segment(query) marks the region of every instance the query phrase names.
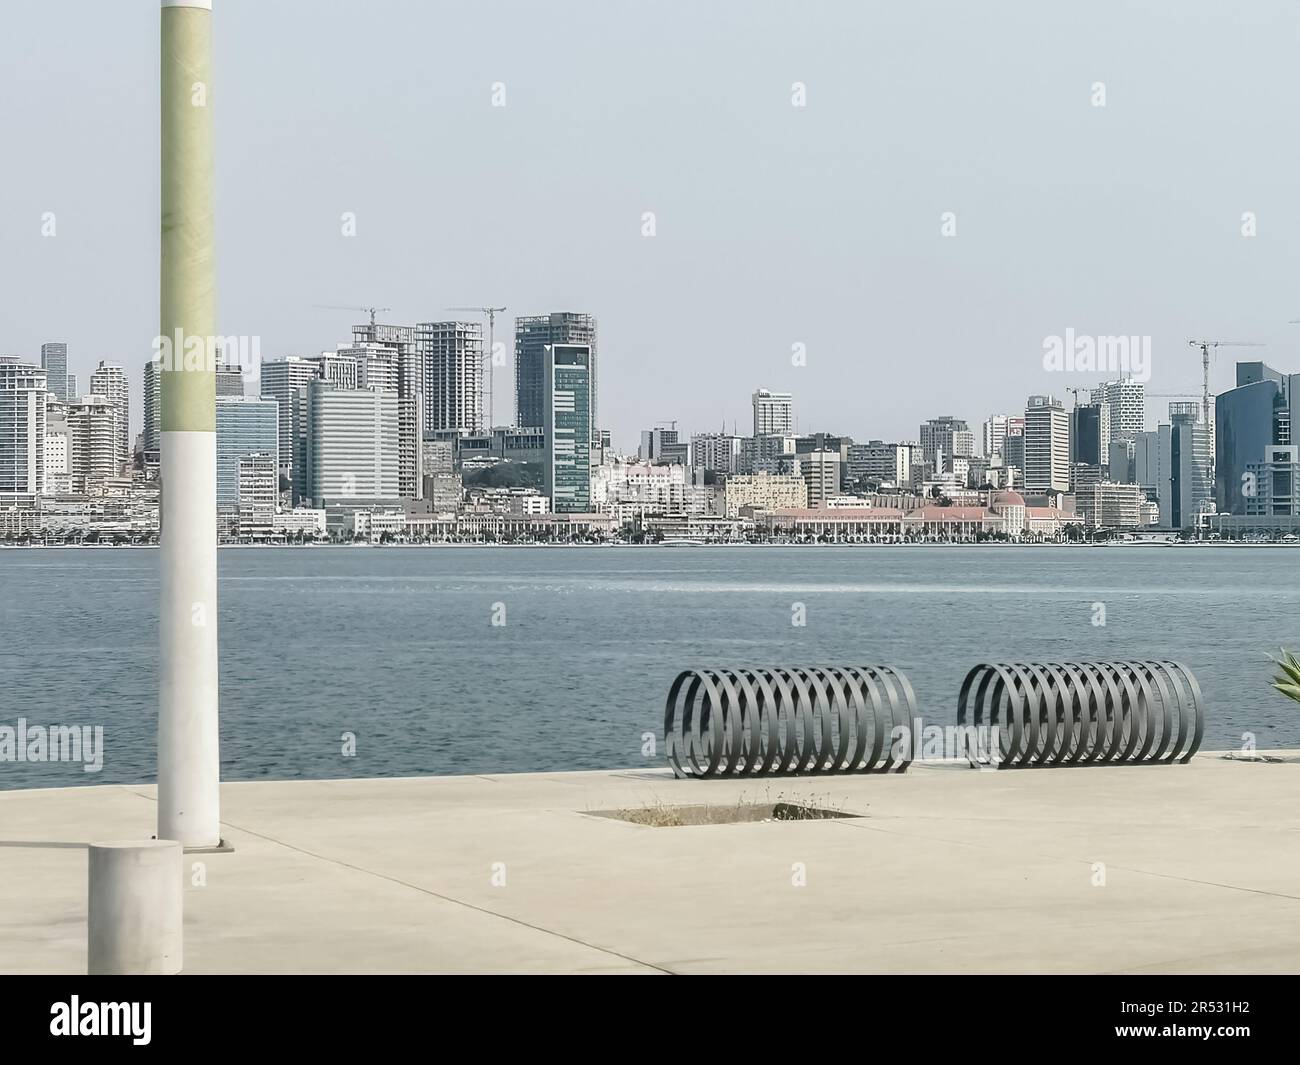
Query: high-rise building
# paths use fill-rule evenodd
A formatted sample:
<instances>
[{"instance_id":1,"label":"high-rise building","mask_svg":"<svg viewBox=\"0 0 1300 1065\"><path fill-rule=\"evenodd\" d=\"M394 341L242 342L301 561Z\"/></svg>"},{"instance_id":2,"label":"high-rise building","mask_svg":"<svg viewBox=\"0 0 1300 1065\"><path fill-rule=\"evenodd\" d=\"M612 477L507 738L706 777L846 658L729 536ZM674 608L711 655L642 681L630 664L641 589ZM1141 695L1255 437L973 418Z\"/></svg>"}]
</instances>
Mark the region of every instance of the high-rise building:
<instances>
[{"instance_id":1,"label":"high-rise building","mask_svg":"<svg viewBox=\"0 0 1300 1065\"><path fill-rule=\"evenodd\" d=\"M1100 403L1075 407L1070 413L1070 439L1072 464L1083 464L1097 466L1104 465L1107 457L1103 447L1102 432L1103 412L1104 408Z\"/></svg>"},{"instance_id":2,"label":"high-rise building","mask_svg":"<svg viewBox=\"0 0 1300 1065\"><path fill-rule=\"evenodd\" d=\"M591 510L590 492L591 393L592 383L590 372L592 349L588 344L555 343L545 346L543 362L546 382L543 421L546 446L544 469L544 493L551 498L553 513L585 513Z\"/></svg>"},{"instance_id":3,"label":"high-rise building","mask_svg":"<svg viewBox=\"0 0 1300 1065\"><path fill-rule=\"evenodd\" d=\"M250 455L264 455L278 463L279 430L278 421L278 404L274 399L240 396L225 396L216 399L216 484L218 512L233 515L239 503L239 461Z\"/></svg>"},{"instance_id":4,"label":"high-rise building","mask_svg":"<svg viewBox=\"0 0 1300 1065\"><path fill-rule=\"evenodd\" d=\"M477 322L428 322L415 325L416 346L423 364L425 432L445 430L468 433L480 433L485 431L482 388L484 369L482 324Z\"/></svg>"},{"instance_id":5,"label":"high-rise building","mask_svg":"<svg viewBox=\"0 0 1300 1065\"><path fill-rule=\"evenodd\" d=\"M317 355L307 357L308 361L313 362L318 368L318 377L342 389L349 390L359 388L359 370L357 360L350 351L344 349L334 352L323 352Z\"/></svg>"},{"instance_id":6,"label":"high-rise building","mask_svg":"<svg viewBox=\"0 0 1300 1065\"><path fill-rule=\"evenodd\" d=\"M638 457L642 462L688 464L689 450L686 442L680 440L678 431L674 422L671 426L657 426L649 430L642 430L641 441L638 451Z\"/></svg>"},{"instance_id":7,"label":"high-rise building","mask_svg":"<svg viewBox=\"0 0 1300 1065\"><path fill-rule=\"evenodd\" d=\"M1238 362L1236 369L1237 387L1217 395L1215 404L1215 495L1218 512L1222 514L1244 515L1253 512L1259 489L1258 472L1250 467L1269 463L1269 448L1300 444L1300 430L1292 429L1300 420L1300 374L1283 374L1260 362Z\"/></svg>"},{"instance_id":8,"label":"high-rise building","mask_svg":"<svg viewBox=\"0 0 1300 1065\"><path fill-rule=\"evenodd\" d=\"M77 375L73 373L69 372L67 376L67 390L68 396L67 400L69 403L72 399L79 398L81 394Z\"/></svg>"},{"instance_id":9,"label":"high-rise building","mask_svg":"<svg viewBox=\"0 0 1300 1065\"><path fill-rule=\"evenodd\" d=\"M13 494L28 496L39 496L45 488L45 454L47 387L46 371L33 365L23 363L15 356L0 356L0 496Z\"/></svg>"},{"instance_id":10,"label":"high-rise building","mask_svg":"<svg viewBox=\"0 0 1300 1065\"><path fill-rule=\"evenodd\" d=\"M320 379L320 368L317 362L298 356L287 356L280 359L264 362L261 368L261 397L275 400L278 406L279 443L278 454L282 475L291 479L296 495L305 495L306 470L305 465L306 426L305 421L306 388L311 381Z\"/></svg>"},{"instance_id":11,"label":"high-rise building","mask_svg":"<svg viewBox=\"0 0 1300 1065\"><path fill-rule=\"evenodd\" d=\"M986 457L1001 456L1003 452L1003 443L1007 434L1007 427L1010 416L1003 414L993 414L982 425L981 453Z\"/></svg>"},{"instance_id":12,"label":"high-rise building","mask_svg":"<svg viewBox=\"0 0 1300 1065\"><path fill-rule=\"evenodd\" d=\"M357 389L340 389L323 380L313 380L306 388L305 422L306 426L305 495L315 501L316 507L398 501L398 396L392 392Z\"/></svg>"},{"instance_id":13,"label":"high-rise building","mask_svg":"<svg viewBox=\"0 0 1300 1065\"><path fill-rule=\"evenodd\" d=\"M1246 473L1253 488L1245 497L1246 515L1254 517L1292 516L1300 515L1300 445L1267 445L1262 461L1246 463Z\"/></svg>"},{"instance_id":14,"label":"high-rise building","mask_svg":"<svg viewBox=\"0 0 1300 1065\"><path fill-rule=\"evenodd\" d=\"M952 473L955 469L954 461L958 459L969 459L974 453L974 435L964 420L947 415L924 422L920 427L920 440L924 461L935 467L935 473Z\"/></svg>"},{"instance_id":15,"label":"high-rise building","mask_svg":"<svg viewBox=\"0 0 1300 1065\"><path fill-rule=\"evenodd\" d=\"M245 395L243 367L237 364L232 366L218 366L215 372L215 389L217 398L228 397L241 397Z\"/></svg>"},{"instance_id":16,"label":"high-rise building","mask_svg":"<svg viewBox=\"0 0 1300 1065\"><path fill-rule=\"evenodd\" d=\"M46 371L47 381L47 390L66 404L70 397L68 387L67 344L62 342L47 342L41 346L41 367Z\"/></svg>"},{"instance_id":17,"label":"high-rise building","mask_svg":"<svg viewBox=\"0 0 1300 1065\"><path fill-rule=\"evenodd\" d=\"M1142 382L1129 378L1099 384L1090 393L1090 405L1102 405L1105 409L1101 428L1103 452L1109 453L1110 442L1121 439L1130 440L1145 429L1145 388Z\"/></svg>"},{"instance_id":18,"label":"high-rise building","mask_svg":"<svg viewBox=\"0 0 1300 1065\"><path fill-rule=\"evenodd\" d=\"M827 448L814 451L800 458L800 471L807 485L808 506L812 508L824 508L827 504L827 500L840 493L841 465L841 451Z\"/></svg>"},{"instance_id":19,"label":"high-rise building","mask_svg":"<svg viewBox=\"0 0 1300 1065\"><path fill-rule=\"evenodd\" d=\"M90 378L90 394L105 396L118 412L118 423L117 427L118 441L116 460L119 469L129 464L131 457L131 443L129 429L129 388L126 370L119 364L102 360Z\"/></svg>"},{"instance_id":20,"label":"high-rise building","mask_svg":"<svg viewBox=\"0 0 1300 1065\"><path fill-rule=\"evenodd\" d=\"M911 476L910 461L912 449L911 445L885 442L875 440L862 444L853 444L848 447L847 474L849 482L867 481L892 484L900 487L908 484Z\"/></svg>"},{"instance_id":21,"label":"high-rise building","mask_svg":"<svg viewBox=\"0 0 1300 1065\"><path fill-rule=\"evenodd\" d=\"M394 391L398 394L399 431L399 495L405 499L423 499L423 482L425 366L416 343L415 327L364 323L353 327L353 345L346 349L358 360L358 387Z\"/></svg>"},{"instance_id":22,"label":"high-rise building","mask_svg":"<svg viewBox=\"0 0 1300 1065\"><path fill-rule=\"evenodd\" d=\"M714 473L733 474L738 472L741 458L742 438L738 436L722 433L693 434L690 443L690 456L692 465Z\"/></svg>"},{"instance_id":23,"label":"high-rise building","mask_svg":"<svg viewBox=\"0 0 1300 1065\"><path fill-rule=\"evenodd\" d=\"M789 474L794 472L797 441L792 434L767 434L742 439L739 473L746 475L751 475L764 472L775 474Z\"/></svg>"},{"instance_id":24,"label":"high-rise building","mask_svg":"<svg viewBox=\"0 0 1300 1065\"><path fill-rule=\"evenodd\" d=\"M543 425L548 382L545 366L545 347L556 344L586 345L590 350L591 425L598 426L597 322L594 315L574 312L554 312L546 315L516 317L515 324L516 425L520 427L535 427Z\"/></svg>"},{"instance_id":25,"label":"high-rise building","mask_svg":"<svg viewBox=\"0 0 1300 1065\"><path fill-rule=\"evenodd\" d=\"M257 540L269 538L273 531L278 495L279 465L274 455L254 453L239 457L237 468L237 498L235 510L237 536Z\"/></svg>"},{"instance_id":26,"label":"high-rise building","mask_svg":"<svg viewBox=\"0 0 1300 1065\"><path fill-rule=\"evenodd\" d=\"M143 447L146 452L161 450L161 368L157 359L151 358L146 361L144 368L143 409Z\"/></svg>"},{"instance_id":27,"label":"high-rise building","mask_svg":"<svg viewBox=\"0 0 1300 1065\"><path fill-rule=\"evenodd\" d=\"M775 392L759 388L751 396L753 416L753 436L785 435L794 433L793 397L789 392Z\"/></svg>"},{"instance_id":28,"label":"high-rise building","mask_svg":"<svg viewBox=\"0 0 1300 1065\"><path fill-rule=\"evenodd\" d=\"M67 420L68 432L68 464L75 490L83 490L87 481L119 476L121 469L119 459L120 435L119 430L120 410L108 397L93 392L68 404Z\"/></svg>"},{"instance_id":29,"label":"high-rise building","mask_svg":"<svg viewBox=\"0 0 1300 1065\"><path fill-rule=\"evenodd\" d=\"M1029 493L1068 492L1070 487L1069 460L1069 420L1063 404L1053 396L1030 396L1025 414L1024 441L1024 488Z\"/></svg>"}]
</instances>

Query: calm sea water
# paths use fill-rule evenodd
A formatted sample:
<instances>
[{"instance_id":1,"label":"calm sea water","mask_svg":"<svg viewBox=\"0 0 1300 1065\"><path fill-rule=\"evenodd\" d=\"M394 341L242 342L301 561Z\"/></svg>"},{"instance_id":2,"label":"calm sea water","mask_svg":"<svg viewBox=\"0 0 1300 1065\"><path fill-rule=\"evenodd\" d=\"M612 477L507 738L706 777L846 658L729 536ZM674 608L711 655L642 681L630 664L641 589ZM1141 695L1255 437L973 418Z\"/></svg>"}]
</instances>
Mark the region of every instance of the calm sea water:
<instances>
[{"instance_id":1,"label":"calm sea water","mask_svg":"<svg viewBox=\"0 0 1300 1065\"><path fill-rule=\"evenodd\" d=\"M223 550L220 554L221 716L223 775L226 779L373 776L603 768L643 764L642 733L661 733L663 698L676 671L694 665L888 662L910 674L927 721L952 723L959 680L977 660L1172 657L1195 670L1209 702L1206 748L1236 747L1247 730L1265 747L1300 745L1300 707L1271 691L1269 652L1300 647L1300 550L1258 548L340 548ZM0 550L0 723L103 725L105 756L101 773L85 773L79 765L0 762L0 788L150 781L155 771L158 553L139 549ZM356 735L356 757L341 757L344 732ZM791 625L796 603L805 605L806 626ZM1094 626L1094 602L1105 605L1105 627Z\"/></svg>"}]
</instances>

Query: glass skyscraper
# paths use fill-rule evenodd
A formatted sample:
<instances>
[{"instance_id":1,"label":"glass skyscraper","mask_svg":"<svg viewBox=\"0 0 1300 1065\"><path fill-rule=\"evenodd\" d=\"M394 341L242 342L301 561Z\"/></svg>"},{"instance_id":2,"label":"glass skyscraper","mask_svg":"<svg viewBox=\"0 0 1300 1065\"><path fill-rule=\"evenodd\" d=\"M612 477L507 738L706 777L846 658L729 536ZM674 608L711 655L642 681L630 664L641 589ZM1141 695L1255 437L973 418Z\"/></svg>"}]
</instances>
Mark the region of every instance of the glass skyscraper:
<instances>
[{"instance_id":1,"label":"glass skyscraper","mask_svg":"<svg viewBox=\"0 0 1300 1065\"><path fill-rule=\"evenodd\" d=\"M67 360L67 344L60 342L48 342L41 346L41 367L46 371L47 389L65 403L70 400Z\"/></svg>"},{"instance_id":2,"label":"glass skyscraper","mask_svg":"<svg viewBox=\"0 0 1300 1065\"><path fill-rule=\"evenodd\" d=\"M219 510L231 511L237 508L239 499L239 463L241 458L256 454L266 455L279 462L279 409L276 400L245 397L218 397L216 404L217 505Z\"/></svg>"},{"instance_id":3,"label":"glass skyscraper","mask_svg":"<svg viewBox=\"0 0 1300 1065\"><path fill-rule=\"evenodd\" d=\"M591 375L592 347L587 344L550 344L543 351L545 394L543 421L545 443L545 492L550 497L552 513L586 513L590 511L590 473L592 380Z\"/></svg>"},{"instance_id":4,"label":"glass skyscraper","mask_svg":"<svg viewBox=\"0 0 1300 1065\"><path fill-rule=\"evenodd\" d=\"M589 365L591 401L591 424L597 424L596 319L590 314L570 312L556 312L546 315L519 317L515 319L516 424L520 427L539 427L543 425L548 376L545 367L545 350L548 345L561 344L586 345L590 352Z\"/></svg>"},{"instance_id":5,"label":"glass skyscraper","mask_svg":"<svg viewBox=\"0 0 1300 1065\"><path fill-rule=\"evenodd\" d=\"M1217 396L1215 406L1215 499L1219 513L1245 515L1257 489L1255 472L1247 467L1265 462L1268 449L1275 445L1292 445L1293 408L1300 399L1300 374L1285 375L1260 362L1238 362L1237 367L1237 387Z\"/></svg>"}]
</instances>

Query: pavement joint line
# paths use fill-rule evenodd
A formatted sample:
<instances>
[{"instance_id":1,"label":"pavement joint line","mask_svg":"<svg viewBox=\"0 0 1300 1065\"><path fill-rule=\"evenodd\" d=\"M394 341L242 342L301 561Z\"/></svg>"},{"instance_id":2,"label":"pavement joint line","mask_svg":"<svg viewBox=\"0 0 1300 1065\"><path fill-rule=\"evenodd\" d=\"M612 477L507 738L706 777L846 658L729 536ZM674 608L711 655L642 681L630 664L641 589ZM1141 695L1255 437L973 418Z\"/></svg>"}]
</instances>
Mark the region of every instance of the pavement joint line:
<instances>
[{"instance_id":1,"label":"pavement joint line","mask_svg":"<svg viewBox=\"0 0 1300 1065\"><path fill-rule=\"evenodd\" d=\"M268 835L222 820L222 824L251 836L312 858L396 884L451 904L463 907L490 916L606 954L624 961L668 975L676 975L672 970L616 951L587 942L579 938L483 907L412 883L403 879L314 852Z\"/></svg>"},{"instance_id":2,"label":"pavement joint line","mask_svg":"<svg viewBox=\"0 0 1300 1065\"><path fill-rule=\"evenodd\" d=\"M319 860L394 883L449 903L467 908L523 927L573 943L667 975L676 975L673 970L623 954L617 951L596 945L558 931L550 929L449 896L389 875L317 853L265 834L248 829L223 819L221 824L254 837ZM122 789L147 801L156 802L154 797L134 789L128 785L120 785Z\"/></svg>"},{"instance_id":3,"label":"pavement joint line","mask_svg":"<svg viewBox=\"0 0 1300 1065\"><path fill-rule=\"evenodd\" d=\"M1300 895L1204 880L1106 862L1107 868L1143 875L1232 891L1237 891L1292 901L1300 901ZM838 824L846 828L868 829L891 835L940 843L972 847L976 849L987 849L983 843L901 833L882 827L857 823L865 818L850 820L834 820ZM1092 865L1097 859L1079 858L1067 855L1032 852L1034 858Z\"/></svg>"}]
</instances>

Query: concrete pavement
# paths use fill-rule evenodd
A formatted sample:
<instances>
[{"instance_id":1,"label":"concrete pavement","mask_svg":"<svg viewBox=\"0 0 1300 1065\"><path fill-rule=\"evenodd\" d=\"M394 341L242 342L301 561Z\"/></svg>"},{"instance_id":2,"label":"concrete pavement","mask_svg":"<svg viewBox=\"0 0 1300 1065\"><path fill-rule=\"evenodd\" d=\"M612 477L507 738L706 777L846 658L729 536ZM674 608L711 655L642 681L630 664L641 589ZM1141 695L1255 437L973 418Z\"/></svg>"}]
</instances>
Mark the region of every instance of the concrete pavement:
<instances>
[{"instance_id":1,"label":"concrete pavement","mask_svg":"<svg viewBox=\"0 0 1300 1065\"><path fill-rule=\"evenodd\" d=\"M1300 756L1281 762L1243 762L1208 753L1188 765L979 772L954 763L917 763L906 774L743 781L677 781L660 770L227 784L222 787L222 830L234 853L186 855L185 970L192 973L493 972L1300 972ZM151 836L157 819L153 786L111 786L0 792L0 973L85 972L86 842ZM597 810L703 804L725 807L741 802L801 802L862 815L851 819L651 827L588 814Z\"/></svg>"}]
</instances>

